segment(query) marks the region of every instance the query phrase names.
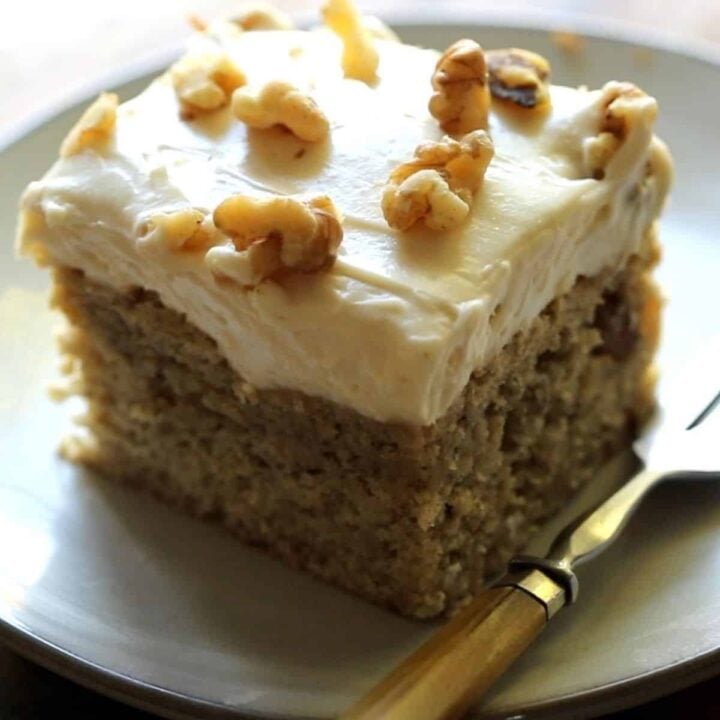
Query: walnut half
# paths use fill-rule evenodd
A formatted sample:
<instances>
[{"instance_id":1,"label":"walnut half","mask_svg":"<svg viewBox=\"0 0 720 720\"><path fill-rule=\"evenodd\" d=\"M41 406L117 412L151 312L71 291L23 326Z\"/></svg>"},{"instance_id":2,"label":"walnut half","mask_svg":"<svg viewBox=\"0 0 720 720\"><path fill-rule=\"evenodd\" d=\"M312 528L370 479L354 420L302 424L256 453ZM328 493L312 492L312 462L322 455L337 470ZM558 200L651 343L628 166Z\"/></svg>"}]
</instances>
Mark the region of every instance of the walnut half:
<instances>
[{"instance_id":1,"label":"walnut half","mask_svg":"<svg viewBox=\"0 0 720 720\"><path fill-rule=\"evenodd\" d=\"M657 114L657 102L632 83L612 81L606 84L602 89L599 101L602 117L598 134L585 140L583 144L583 159L586 173L598 181L605 177L607 166L636 127L644 126L648 135L648 139Z\"/></svg>"},{"instance_id":2,"label":"walnut half","mask_svg":"<svg viewBox=\"0 0 720 720\"><path fill-rule=\"evenodd\" d=\"M530 109L547 105L550 101L549 86L550 66L546 59L531 51L515 48L488 50L486 57L488 64L490 92L497 99L508 101L523 108Z\"/></svg>"},{"instance_id":3,"label":"walnut half","mask_svg":"<svg viewBox=\"0 0 720 720\"><path fill-rule=\"evenodd\" d=\"M466 135L459 141L446 137L440 142L429 142L421 144L416 150L414 159L397 167L391 174L383 193L382 209L389 226L401 230L407 230L421 221L430 229L447 230L460 224L468 214L473 197L479 188L494 153L492 141L484 130L476 130Z\"/></svg>"},{"instance_id":4,"label":"walnut half","mask_svg":"<svg viewBox=\"0 0 720 720\"><path fill-rule=\"evenodd\" d=\"M284 125L299 138L311 142L319 142L329 134L329 122L314 100L288 83L281 81L272 81L263 87L257 96L244 88L235 92L232 99L232 109L235 116L250 127L261 128L268 128L274 125Z\"/></svg>"},{"instance_id":5,"label":"walnut half","mask_svg":"<svg viewBox=\"0 0 720 720\"><path fill-rule=\"evenodd\" d=\"M334 262L343 234L339 213L328 196L321 196L306 200L290 197L259 198L236 194L222 202L215 210L213 218L216 227L232 240L233 248L215 247L207 253L206 260L217 277L233 280L246 287L256 286L265 279L275 277L285 271L312 273L329 269Z\"/></svg>"},{"instance_id":6,"label":"walnut half","mask_svg":"<svg viewBox=\"0 0 720 720\"><path fill-rule=\"evenodd\" d=\"M482 48L474 41L467 39L462 39L450 46L442 55L438 61L432 79L432 86L435 91L429 102L430 113L436 118L444 131L451 134L464 134L474 130L487 128L490 99L487 82L488 75L485 58Z\"/></svg>"}]
</instances>

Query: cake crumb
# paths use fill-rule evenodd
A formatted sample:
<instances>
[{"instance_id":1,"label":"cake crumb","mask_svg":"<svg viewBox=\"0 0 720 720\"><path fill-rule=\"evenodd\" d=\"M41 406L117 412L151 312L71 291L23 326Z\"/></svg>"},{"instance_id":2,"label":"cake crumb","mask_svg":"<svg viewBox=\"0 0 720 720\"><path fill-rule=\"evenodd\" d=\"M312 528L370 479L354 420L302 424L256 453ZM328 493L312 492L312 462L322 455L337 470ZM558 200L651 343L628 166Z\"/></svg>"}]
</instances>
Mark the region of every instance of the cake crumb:
<instances>
[{"instance_id":1,"label":"cake crumb","mask_svg":"<svg viewBox=\"0 0 720 720\"><path fill-rule=\"evenodd\" d=\"M559 30L550 33L551 39L555 46L565 54L576 56L582 54L585 49L585 41L584 37L575 32L568 30Z\"/></svg>"},{"instance_id":2,"label":"cake crumb","mask_svg":"<svg viewBox=\"0 0 720 720\"><path fill-rule=\"evenodd\" d=\"M655 54L652 48L644 46L635 46L632 50L632 55L636 64L647 67L652 65L655 60Z\"/></svg>"}]
</instances>

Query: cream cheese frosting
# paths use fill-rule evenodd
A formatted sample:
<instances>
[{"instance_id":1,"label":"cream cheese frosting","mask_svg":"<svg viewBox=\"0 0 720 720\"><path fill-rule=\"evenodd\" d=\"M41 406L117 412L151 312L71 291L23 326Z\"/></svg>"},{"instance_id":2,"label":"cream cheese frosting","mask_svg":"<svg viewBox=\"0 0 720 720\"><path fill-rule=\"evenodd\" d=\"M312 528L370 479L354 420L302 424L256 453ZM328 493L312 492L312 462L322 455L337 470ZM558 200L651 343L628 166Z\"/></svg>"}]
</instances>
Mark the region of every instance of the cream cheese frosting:
<instances>
[{"instance_id":1,"label":"cream cheese frosting","mask_svg":"<svg viewBox=\"0 0 720 720\"><path fill-rule=\"evenodd\" d=\"M390 170L411 158L418 143L443 137L427 107L437 52L378 39L378 81L371 85L342 76L340 40L327 31L239 32L231 26L215 25L193 40L193 51L224 49L246 76L249 88L285 79L314 98L331 124L328 140L307 144L281 128L247 129L226 107L191 121L181 119L170 76L161 76L143 94L119 106L114 141L104 154L88 151L59 159L41 181L31 183L23 197L19 251L35 255L39 247L50 262L82 269L91 278L119 289L143 286L215 340L230 364L247 383L259 388L287 388L331 400L377 420L425 425L435 422L460 395L470 376L558 295L570 289L578 277L621 264L638 251L668 192L672 169L666 148L652 133L653 99L599 180L588 176L582 148L596 135L605 110L602 91L551 86L551 111L527 118L494 103L489 128L496 151L465 224L441 234L419 227L400 233L388 228L379 203ZM330 196L343 215L344 238L331 271L264 282L251 290L226 282L219 284L203 252L179 253L141 232L152 215L192 207L210 214L229 194Z\"/></svg>"}]
</instances>

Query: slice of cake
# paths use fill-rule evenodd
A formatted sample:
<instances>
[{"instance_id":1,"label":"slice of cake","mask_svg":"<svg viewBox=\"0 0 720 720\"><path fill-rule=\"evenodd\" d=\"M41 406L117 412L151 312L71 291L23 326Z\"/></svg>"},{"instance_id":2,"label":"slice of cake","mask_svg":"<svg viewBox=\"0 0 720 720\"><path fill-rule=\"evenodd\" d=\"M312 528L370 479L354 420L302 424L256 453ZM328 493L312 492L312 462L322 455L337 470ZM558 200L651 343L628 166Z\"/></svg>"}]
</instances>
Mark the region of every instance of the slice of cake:
<instances>
[{"instance_id":1,"label":"slice of cake","mask_svg":"<svg viewBox=\"0 0 720 720\"><path fill-rule=\"evenodd\" d=\"M101 95L63 142L60 158L43 179L30 185L22 201L19 250L53 269L54 303L70 321L61 343L75 386L87 400L86 434L65 446L71 459L203 517L212 518L296 567L412 617L433 617L463 603L524 544L538 523L559 509L609 455L627 445L653 404L651 363L658 336L659 297L649 273L657 259L656 224L672 175L668 153L652 133L657 103L632 84L612 82L595 91L549 85L550 68L542 57L517 48L483 51L473 40L459 40L443 54L398 43L344 2L332 0L325 9L325 27L310 32L282 29L243 31L242 22L213 23L194 38L187 55L136 98L120 105L115 95Z\"/></svg>"}]
</instances>

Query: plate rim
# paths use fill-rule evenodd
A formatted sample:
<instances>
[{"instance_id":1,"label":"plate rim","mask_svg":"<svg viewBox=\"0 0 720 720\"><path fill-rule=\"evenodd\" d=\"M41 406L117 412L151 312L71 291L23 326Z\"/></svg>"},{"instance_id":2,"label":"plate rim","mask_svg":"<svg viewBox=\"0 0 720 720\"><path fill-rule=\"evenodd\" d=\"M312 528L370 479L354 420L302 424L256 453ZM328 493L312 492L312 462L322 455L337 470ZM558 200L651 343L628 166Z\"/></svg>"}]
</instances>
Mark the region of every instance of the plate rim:
<instances>
[{"instance_id":1,"label":"plate rim","mask_svg":"<svg viewBox=\"0 0 720 720\"><path fill-rule=\"evenodd\" d=\"M711 66L720 71L720 45L710 41L598 15L534 10L524 11L522 17L504 10L474 10L468 7L447 10L426 7L384 14L382 18L392 26L411 28L463 25L469 29L511 29L540 32L569 31L592 40L613 42L682 56ZM284 716L272 713L245 710L170 690L92 662L44 638L28 628L0 617L0 643L20 656L92 691L133 707L175 720L196 720L199 716L213 720L283 720ZM611 712L656 699L712 677L720 668L720 650L719 646L685 660L582 691L569 693L521 707L506 706L475 716L484 720L500 719L516 713L529 718L555 718ZM129 62L118 69L95 76L61 101L10 124L0 133L0 154L4 153L64 113L86 102L103 88L118 88L163 71L182 51L183 43L175 43L137 61ZM305 14L296 16L300 27L310 25L315 15ZM321 720L304 716L292 716L292 720Z\"/></svg>"},{"instance_id":2,"label":"plate rim","mask_svg":"<svg viewBox=\"0 0 720 720\"><path fill-rule=\"evenodd\" d=\"M242 714L238 709L173 691L111 669L93 662L42 637L28 628L13 624L0 617L0 644L28 660L66 679L103 696L151 713L176 720L197 720L198 709L203 713L202 717L214 720L284 720L282 716L253 711L253 715ZM299 717L291 720L318 720Z\"/></svg>"},{"instance_id":3,"label":"plate rim","mask_svg":"<svg viewBox=\"0 0 720 720\"><path fill-rule=\"evenodd\" d=\"M26 659L72 682L115 701L173 720L196 720L200 717L210 720L287 720L287 716L256 711L250 716L244 710L167 689L134 677L120 673L88 660L42 637L30 630L0 618L0 644ZM521 713L521 717L536 719L549 718L556 720L566 717L577 717L578 710L584 715L613 712L662 697L712 677L720 665L720 646L687 660L601 686L576 693L570 693L521 708L501 707L492 712L472 715L479 720L498 720ZM326 718L293 715L291 720L331 720ZM659 692L648 692L650 680Z\"/></svg>"}]
</instances>

